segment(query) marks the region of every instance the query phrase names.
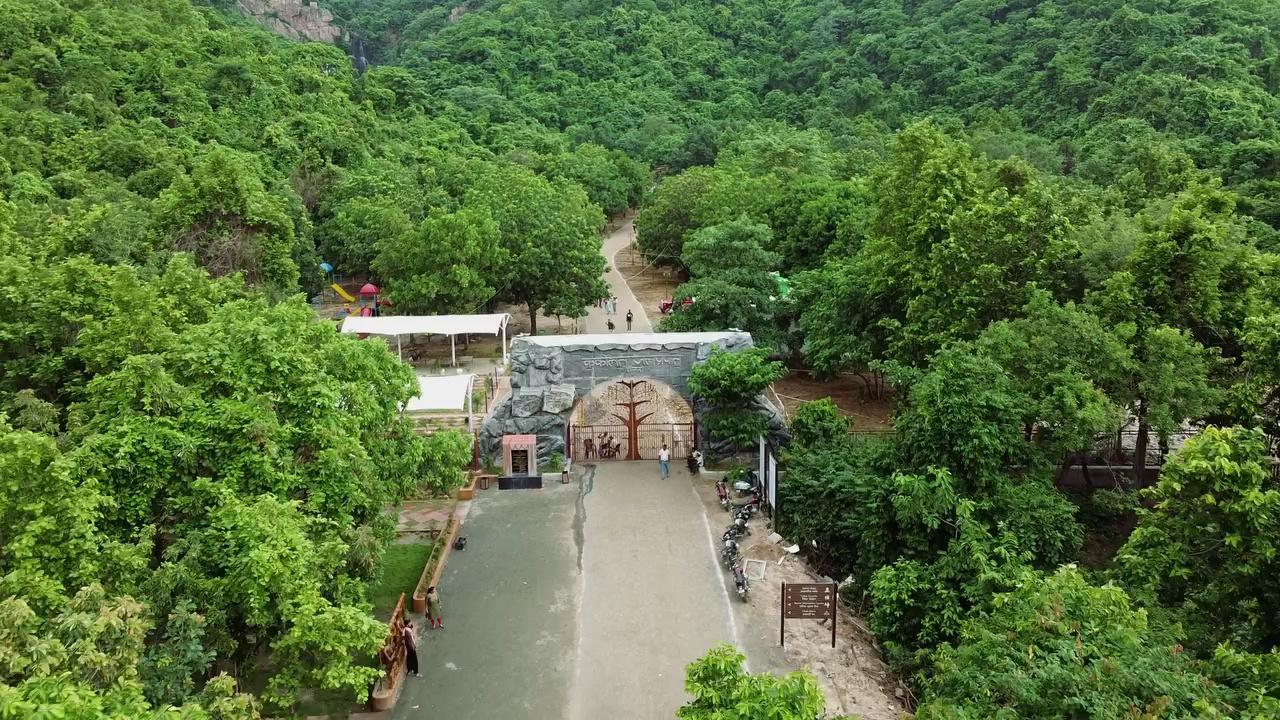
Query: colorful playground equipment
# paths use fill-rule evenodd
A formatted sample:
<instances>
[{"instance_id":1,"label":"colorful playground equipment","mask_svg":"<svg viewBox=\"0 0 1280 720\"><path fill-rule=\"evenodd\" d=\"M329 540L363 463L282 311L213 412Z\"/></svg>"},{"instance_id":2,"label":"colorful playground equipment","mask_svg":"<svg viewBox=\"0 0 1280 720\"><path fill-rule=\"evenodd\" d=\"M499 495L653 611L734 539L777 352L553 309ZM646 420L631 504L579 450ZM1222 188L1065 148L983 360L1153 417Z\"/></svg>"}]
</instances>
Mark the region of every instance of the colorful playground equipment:
<instances>
[{"instance_id":1,"label":"colorful playground equipment","mask_svg":"<svg viewBox=\"0 0 1280 720\"><path fill-rule=\"evenodd\" d=\"M337 283L332 283L330 286L338 296L342 298L346 302L356 302L357 298L351 295Z\"/></svg>"}]
</instances>

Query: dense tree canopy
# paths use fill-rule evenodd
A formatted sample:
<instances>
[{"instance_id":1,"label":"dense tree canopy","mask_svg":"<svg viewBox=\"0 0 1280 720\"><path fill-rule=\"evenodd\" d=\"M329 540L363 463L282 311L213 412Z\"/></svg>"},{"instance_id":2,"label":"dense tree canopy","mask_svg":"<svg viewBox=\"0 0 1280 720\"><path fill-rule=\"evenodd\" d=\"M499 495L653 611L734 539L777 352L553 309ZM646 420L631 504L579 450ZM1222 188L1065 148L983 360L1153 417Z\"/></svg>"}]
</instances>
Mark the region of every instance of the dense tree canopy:
<instances>
[{"instance_id":1,"label":"dense tree canopy","mask_svg":"<svg viewBox=\"0 0 1280 720\"><path fill-rule=\"evenodd\" d=\"M896 384L895 435L850 439L832 405L797 413L779 526L851 579L889 656L922 693L922 717L1273 716L1280 693L1274 586L1275 484L1268 447L1280 433L1280 291L1280 4L1272 0L806 2L802 1L327 0L374 64L361 73L341 47L275 38L225 0L0 0L0 302L0 477L0 638L0 706L20 716L252 718L263 701L285 708L306 688L361 695L377 672L365 661L381 639L362 597L390 531L386 510L416 488L448 489L468 451L464 436L416 437L397 412L416 387L410 370L377 345L338 336L301 299L323 288L319 262L378 281L403 312L469 312L499 302L572 317L604 294L599 234L606 217L635 207L638 244L649 259L690 273L662 330L749 329L769 351L823 375L875 369ZM1096 436L1136 432L1134 478L1151 503L1105 578L1056 568L1079 557L1087 520L1052 482ZM730 717L767 694L783 718L821 712L811 682L751 677L722 649L691 667L689 717ZM764 352L714 356L689 381L716 435L741 442L762 430L750 404L782 371ZM1146 446L1210 424L1148 483ZM269 655L259 699L233 690L243 671Z\"/></svg>"}]
</instances>

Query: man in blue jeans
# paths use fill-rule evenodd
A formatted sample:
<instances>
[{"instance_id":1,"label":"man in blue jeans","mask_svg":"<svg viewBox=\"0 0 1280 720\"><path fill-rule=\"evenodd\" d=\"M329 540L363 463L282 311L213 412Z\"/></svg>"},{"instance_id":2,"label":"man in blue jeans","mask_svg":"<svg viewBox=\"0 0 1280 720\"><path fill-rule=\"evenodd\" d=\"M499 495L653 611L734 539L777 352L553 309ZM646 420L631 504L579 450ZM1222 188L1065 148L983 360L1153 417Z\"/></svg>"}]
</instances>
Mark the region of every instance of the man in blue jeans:
<instances>
[{"instance_id":1,"label":"man in blue jeans","mask_svg":"<svg viewBox=\"0 0 1280 720\"><path fill-rule=\"evenodd\" d=\"M667 445L664 442L658 456L661 477L664 481L668 477L669 471L670 452Z\"/></svg>"}]
</instances>

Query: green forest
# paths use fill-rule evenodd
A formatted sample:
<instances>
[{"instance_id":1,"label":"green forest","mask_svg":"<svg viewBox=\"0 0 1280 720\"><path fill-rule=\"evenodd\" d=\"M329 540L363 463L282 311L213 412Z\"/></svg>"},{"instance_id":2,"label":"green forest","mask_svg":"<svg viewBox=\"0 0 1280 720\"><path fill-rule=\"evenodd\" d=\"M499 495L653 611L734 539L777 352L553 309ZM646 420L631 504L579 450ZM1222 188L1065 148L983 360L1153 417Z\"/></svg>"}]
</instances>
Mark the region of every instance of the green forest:
<instances>
[{"instance_id":1,"label":"green forest","mask_svg":"<svg viewBox=\"0 0 1280 720\"><path fill-rule=\"evenodd\" d=\"M888 380L896 408L889 437L852 436L832 402L811 402L792 418L779 529L816 550L812 561L847 584L922 718L1280 718L1280 487L1274 463L1280 404L1280 0L640 0L320 0L365 47L371 67L359 73L346 47L277 37L225 0L0 0L0 428L0 718L251 718L288 714L307 690L366 696L386 627L371 616L367 585L378 578L394 524L387 511L414 493L456 488L472 449L465 435L417 436L398 410L417 390L413 371L382 346L338 334L306 304L325 286L322 260L348 276L375 278L402 313L469 313L509 303L538 316L579 317L606 293L599 237L607 219L634 210L640 250L683 278L662 331L746 329L767 352L707 384L740 388L735 371L766 382L787 366ZM1129 426L1140 459L1190 426L1200 432L1126 489L1063 490L1055 480L1093 440ZM820 709L761 715L711 707L725 699L709 689L682 718L813 717ZM1128 530L1100 557L1098 538L1119 525Z\"/></svg>"}]
</instances>

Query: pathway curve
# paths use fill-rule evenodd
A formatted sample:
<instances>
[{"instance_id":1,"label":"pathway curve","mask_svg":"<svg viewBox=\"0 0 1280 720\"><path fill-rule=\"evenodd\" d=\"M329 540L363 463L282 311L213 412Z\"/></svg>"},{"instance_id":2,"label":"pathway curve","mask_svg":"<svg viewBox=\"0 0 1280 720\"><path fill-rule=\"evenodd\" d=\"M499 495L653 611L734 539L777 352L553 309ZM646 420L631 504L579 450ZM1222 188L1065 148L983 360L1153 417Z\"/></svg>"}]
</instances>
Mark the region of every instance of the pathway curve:
<instances>
[{"instance_id":1,"label":"pathway curve","mask_svg":"<svg viewBox=\"0 0 1280 720\"><path fill-rule=\"evenodd\" d=\"M626 333L625 315L629 308L634 313L632 332L652 332L653 328L642 305L636 298L628 285L624 276L618 270L614 261L616 254L629 246L634 237L634 219L629 219L603 239L601 253L609 266L603 277L611 289L612 294L618 298L618 313L613 319L616 327L614 333ZM583 325L585 333L608 333L607 317L603 308L591 306Z\"/></svg>"}]
</instances>

